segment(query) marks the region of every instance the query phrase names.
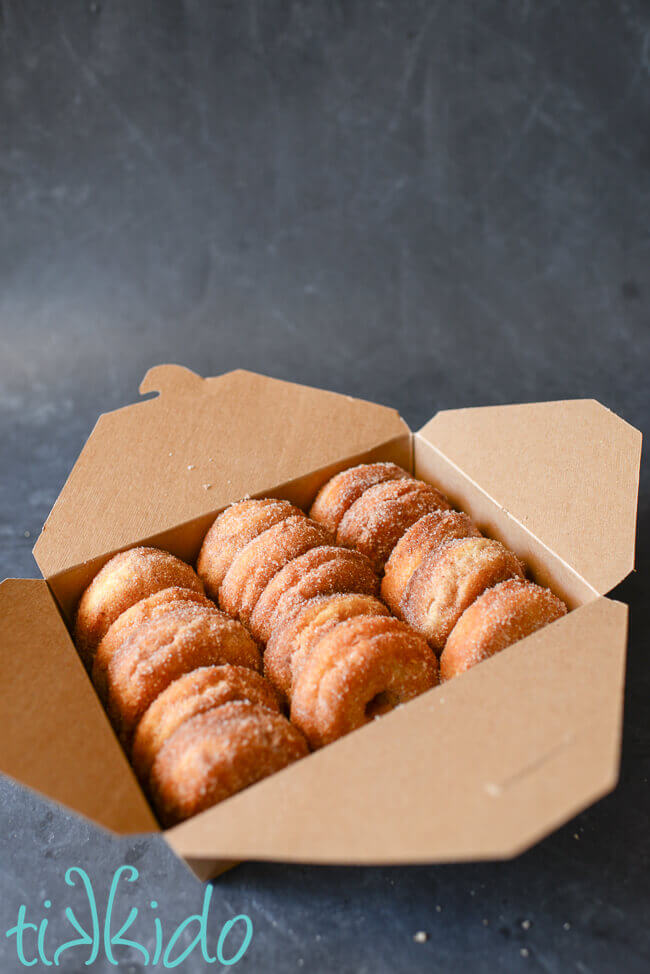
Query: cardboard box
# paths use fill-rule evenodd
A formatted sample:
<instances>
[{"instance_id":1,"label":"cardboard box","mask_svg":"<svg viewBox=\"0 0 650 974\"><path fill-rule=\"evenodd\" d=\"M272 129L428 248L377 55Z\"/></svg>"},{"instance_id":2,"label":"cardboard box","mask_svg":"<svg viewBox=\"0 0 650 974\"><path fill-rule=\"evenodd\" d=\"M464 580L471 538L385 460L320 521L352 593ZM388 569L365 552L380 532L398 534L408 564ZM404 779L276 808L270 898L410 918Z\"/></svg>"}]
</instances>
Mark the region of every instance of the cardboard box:
<instances>
[{"instance_id":1,"label":"cardboard box","mask_svg":"<svg viewBox=\"0 0 650 974\"><path fill-rule=\"evenodd\" d=\"M277 494L307 508L320 486L336 471L361 461L392 460L438 486L488 534L503 541L525 560L533 577L568 601L570 614L468 672L164 834L169 845L203 879L242 859L361 864L421 863L510 857L525 849L614 787L618 775L624 682L627 608L602 596L632 571L641 434L593 399L442 411L413 435L394 409L241 371L204 380L182 367L167 365L149 370L139 391L160 395L100 416L33 549L44 580L6 580L0 588L0 769L20 782L120 835L159 829L76 652L67 627L81 591L111 555L139 543L153 544L194 563L205 531L221 508L245 495Z\"/></svg>"}]
</instances>

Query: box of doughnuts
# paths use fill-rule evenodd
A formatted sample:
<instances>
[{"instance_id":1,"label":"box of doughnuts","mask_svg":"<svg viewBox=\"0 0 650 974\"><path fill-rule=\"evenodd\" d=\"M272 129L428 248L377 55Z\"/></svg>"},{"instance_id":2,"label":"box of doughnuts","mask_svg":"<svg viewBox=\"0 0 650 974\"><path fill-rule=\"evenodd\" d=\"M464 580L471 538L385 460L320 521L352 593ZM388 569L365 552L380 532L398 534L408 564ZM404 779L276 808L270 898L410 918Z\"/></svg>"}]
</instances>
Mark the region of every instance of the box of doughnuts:
<instances>
[{"instance_id":1,"label":"box of doughnuts","mask_svg":"<svg viewBox=\"0 0 650 974\"><path fill-rule=\"evenodd\" d=\"M33 548L43 579L6 579L0 587L0 771L117 835L158 831L200 879L211 878L242 858L328 864L404 864L514 857L615 787L619 770L627 624L627 606L606 596L633 569L641 434L594 399L441 410L415 434L392 408L244 371L204 379L179 365L152 367L141 384L143 400L99 417Z\"/></svg>"}]
</instances>

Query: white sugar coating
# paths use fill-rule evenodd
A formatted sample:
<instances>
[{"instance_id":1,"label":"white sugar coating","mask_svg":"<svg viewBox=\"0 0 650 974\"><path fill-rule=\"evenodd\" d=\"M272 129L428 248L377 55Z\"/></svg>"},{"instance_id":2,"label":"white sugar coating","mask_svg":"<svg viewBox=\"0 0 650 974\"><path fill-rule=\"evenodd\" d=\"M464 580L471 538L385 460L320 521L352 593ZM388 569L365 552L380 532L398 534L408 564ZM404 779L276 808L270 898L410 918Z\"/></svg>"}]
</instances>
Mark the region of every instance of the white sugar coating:
<instances>
[{"instance_id":1,"label":"white sugar coating","mask_svg":"<svg viewBox=\"0 0 650 974\"><path fill-rule=\"evenodd\" d=\"M406 530L424 515L437 510L450 508L449 503L436 488L415 479L410 478L384 482L369 488L351 506L341 520L337 533L337 543L356 548L368 556L376 570L381 572L393 549Z\"/></svg>"},{"instance_id":2,"label":"white sugar coating","mask_svg":"<svg viewBox=\"0 0 650 974\"><path fill-rule=\"evenodd\" d=\"M284 623L300 605L317 596L349 591L372 595L378 595L379 580L368 559L362 553L329 545L315 547L287 563L269 582L260 595L250 620L250 629L260 642L267 642L276 628Z\"/></svg>"},{"instance_id":3,"label":"white sugar coating","mask_svg":"<svg viewBox=\"0 0 650 974\"><path fill-rule=\"evenodd\" d=\"M343 516L355 501L369 488L381 482L411 477L407 471L393 463L387 462L379 462L370 464L361 464L347 469L334 476L320 490L310 510L310 517L322 523L335 535Z\"/></svg>"}]
</instances>

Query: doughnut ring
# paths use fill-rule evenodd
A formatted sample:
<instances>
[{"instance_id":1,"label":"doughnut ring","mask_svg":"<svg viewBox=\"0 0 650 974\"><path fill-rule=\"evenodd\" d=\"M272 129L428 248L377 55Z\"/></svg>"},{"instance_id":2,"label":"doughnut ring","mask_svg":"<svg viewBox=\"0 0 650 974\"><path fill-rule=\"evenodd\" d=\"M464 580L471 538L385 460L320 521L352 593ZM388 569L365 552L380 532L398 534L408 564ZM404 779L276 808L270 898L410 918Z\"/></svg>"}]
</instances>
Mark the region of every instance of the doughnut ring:
<instances>
[{"instance_id":1,"label":"doughnut ring","mask_svg":"<svg viewBox=\"0 0 650 974\"><path fill-rule=\"evenodd\" d=\"M134 737L131 757L134 768L141 782L146 785L152 765L162 746L183 723L195 716L232 701L243 700L280 713L280 703L278 695L268 681L251 669L230 665L199 667L175 681L155 699L138 724Z\"/></svg>"},{"instance_id":2,"label":"doughnut ring","mask_svg":"<svg viewBox=\"0 0 650 974\"><path fill-rule=\"evenodd\" d=\"M377 596L379 588L379 580L369 560L360 552L333 546L320 546L311 549L288 563L270 581L261 594L250 619L250 628L255 638L264 643L268 641L276 627L303 603L314 597L339 592L358 592Z\"/></svg>"},{"instance_id":3,"label":"doughnut ring","mask_svg":"<svg viewBox=\"0 0 650 974\"><path fill-rule=\"evenodd\" d=\"M199 604L212 609L216 608L213 602L199 592L179 587L171 587L157 592L137 602L119 616L111 626L100 642L95 653L92 666L92 681L102 701L106 702L106 671L111 658L124 643L133 630L151 619L158 617L179 603L188 602Z\"/></svg>"},{"instance_id":4,"label":"doughnut ring","mask_svg":"<svg viewBox=\"0 0 650 974\"><path fill-rule=\"evenodd\" d=\"M466 608L487 589L509 578L524 578L523 567L517 556L495 540L482 537L471 537L451 540L424 558L412 576L406 588L401 607L404 620L425 636L434 650L442 650L451 631Z\"/></svg>"},{"instance_id":5,"label":"doughnut ring","mask_svg":"<svg viewBox=\"0 0 650 974\"><path fill-rule=\"evenodd\" d=\"M528 581L509 579L486 591L465 610L451 632L440 659L441 680L447 680L461 673L566 614L566 605L549 590Z\"/></svg>"},{"instance_id":6,"label":"doughnut ring","mask_svg":"<svg viewBox=\"0 0 650 974\"><path fill-rule=\"evenodd\" d=\"M362 464L344 470L333 477L320 489L311 507L310 517L324 525L334 536L344 515L354 502L369 488L379 483L402 478L410 478L410 473L393 463L387 462Z\"/></svg>"},{"instance_id":7,"label":"doughnut ring","mask_svg":"<svg viewBox=\"0 0 650 974\"><path fill-rule=\"evenodd\" d=\"M433 511L451 507L441 493L434 487L421 481L410 478L384 482L369 488L352 504L341 520L337 533L337 543L356 548L369 557L376 571L381 572L394 547L407 529L424 515Z\"/></svg>"},{"instance_id":8,"label":"doughnut ring","mask_svg":"<svg viewBox=\"0 0 650 974\"><path fill-rule=\"evenodd\" d=\"M436 658L423 637L398 620L389 616L361 616L338 624L313 646L293 687L290 718L304 733L311 747L322 747L438 684L438 666Z\"/></svg>"},{"instance_id":9,"label":"doughnut ring","mask_svg":"<svg viewBox=\"0 0 650 974\"><path fill-rule=\"evenodd\" d=\"M292 682L312 648L319 639L340 622L353 617L363 615L388 616L388 611L382 603L371 595L353 592L316 597L297 608L285 623L275 629L267 645L264 655L264 674L286 700L291 696Z\"/></svg>"},{"instance_id":10,"label":"doughnut ring","mask_svg":"<svg viewBox=\"0 0 650 974\"><path fill-rule=\"evenodd\" d=\"M185 721L165 743L155 758L150 775L150 784L153 801L164 826L172 826L212 806L308 754L308 748L302 733L284 717L266 708L244 701L227 703Z\"/></svg>"},{"instance_id":11,"label":"doughnut ring","mask_svg":"<svg viewBox=\"0 0 650 974\"><path fill-rule=\"evenodd\" d=\"M415 522L400 539L394 548L386 564L381 585L381 596L394 614L400 617L400 606L405 589L412 575L425 556L446 542L455 538L470 537L479 537L480 533L468 515L451 510L438 510L425 515Z\"/></svg>"},{"instance_id":12,"label":"doughnut ring","mask_svg":"<svg viewBox=\"0 0 650 974\"><path fill-rule=\"evenodd\" d=\"M125 643L111 658L106 673L107 711L127 751L138 722L155 699L175 680L198 667L228 664L243 666L259 671L261 667L260 653L252 638L242 625L218 610L188 603L176 606L132 631Z\"/></svg>"},{"instance_id":13,"label":"doughnut ring","mask_svg":"<svg viewBox=\"0 0 650 974\"><path fill-rule=\"evenodd\" d=\"M288 501L271 498L247 499L233 504L222 512L215 520L205 536L197 561L197 572L204 584L207 592L213 599L218 600L220 586L235 557L243 547L265 530L290 516L304 516L303 512Z\"/></svg>"},{"instance_id":14,"label":"doughnut ring","mask_svg":"<svg viewBox=\"0 0 650 974\"><path fill-rule=\"evenodd\" d=\"M331 536L322 526L302 515L289 517L264 531L246 545L236 556L224 579L220 589L219 600L221 608L230 615L240 619L245 625L249 625L256 603L269 581L290 561L314 547L331 544Z\"/></svg>"},{"instance_id":15,"label":"doughnut ring","mask_svg":"<svg viewBox=\"0 0 650 974\"><path fill-rule=\"evenodd\" d=\"M81 657L88 669L91 664L95 649L111 625L119 615L135 603L159 590L174 586L191 589L203 593L203 584L190 566L166 551L149 547L136 547L119 553L109 560L98 573L83 593L77 608L74 631L74 639Z\"/></svg>"}]
</instances>

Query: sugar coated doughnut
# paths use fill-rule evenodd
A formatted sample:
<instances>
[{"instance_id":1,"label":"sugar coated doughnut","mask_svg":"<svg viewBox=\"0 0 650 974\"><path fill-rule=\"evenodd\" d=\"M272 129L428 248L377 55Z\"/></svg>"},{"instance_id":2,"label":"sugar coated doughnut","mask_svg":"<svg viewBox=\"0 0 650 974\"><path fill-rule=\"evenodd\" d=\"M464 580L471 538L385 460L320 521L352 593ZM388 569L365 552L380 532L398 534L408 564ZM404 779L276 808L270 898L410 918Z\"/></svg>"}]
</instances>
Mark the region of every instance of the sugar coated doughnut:
<instances>
[{"instance_id":1,"label":"sugar coated doughnut","mask_svg":"<svg viewBox=\"0 0 650 974\"><path fill-rule=\"evenodd\" d=\"M336 539L339 544L356 548L368 556L377 571L381 572L393 548L407 529L424 515L438 509L449 509L450 505L437 489L421 481L410 478L387 481L369 488L353 503L342 518L338 528Z\"/></svg>"},{"instance_id":2,"label":"sugar coated doughnut","mask_svg":"<svg viewBox=\"0 0 650 974\"><path fill-rule=\"evenodd\" d=\"M218 516L205 536L197 562L197 572L203 581L207 592L213 599L218 600L220 586L235 557L244 546L268 528L291 516L305 516L301 510L286 500L270 498L247 499L231 505Z\"/></svg>"},{"instance_id":3,"label":"sugar coated doughnut","mask_svg":"<svg viewBox=\"0 0 650 974\"><path fill-rule=\"evenodd\" d=\"M301 604L316 596L340 592L358 592L377 596L379 589L379 580L369 560L359 552L333 546L319 546L292 560L273 577L262 592L250 619L250 627L254 637L262 642L268 642L275 628Z\"/></svg>"},{"instance_id":4,"label":"sugar coated doughnut","mask_svg":"<svg viewBox=\"0 0 650 974\"><path fill-rule=\"evenodd\" d=\"M291 719L303 732L312 748L326 745L436 685L438 681L438 666L436 658L423 637L398 620L388 616L361 616L338 624L318 641L309 654L293 686L291 705Z\"/></svg>"},{"instance_id":5,"label":"sugar coated doughnut","mask_svg":"<svg viewBox=\"0 0 650 974\"><path fill-rule=\"evenodd\" d=\"M339 623L355 616L366 615L388 616L388 610L380 601L370 595L352 592L315 597L286 617L284 623L275 629L264 654L264 674L286 699L291 695L293 675L299 673L305 658L319 639Z\"/></svg>"},{"instance_id":6,"label":"sugar coated doughnut","mask_svg":"<svg viewBox=\"0 0 650 974\"><path fill-rule=\"evenodd\" d=\"M151 767L162 746L183 723L195 716L232 701L242 700L265 707L279 713L281 709L279 696L269 682L253 670L238 666L225 665L198 668L175 681L155 699L138 724L134 737L131 757L135 772L143 783L147 784Z\"/></svg>"},{"instance_id":7,"label":"sugar coated doughnut","mask_svg":"<svg viewBox=\"0 0 650 974\"><path fill-rule=\"evenodd\" d=\"M323 524L335 536L341 520L354 502L369 488L381 482L411 477L407 471L393 463L385 462L381 463L362 464L347 469L334 476L321 488L312 505L309 516Z\"/></svg>"},{"instance_id":8,"label":"sugar coated doughnut","mask_svg":"<svg viewBox=\"0 0 650 974\"><path fill-rule=\"evenodd\" d=\"M518 558L496 540L480 537L468 537L449 541L424 558L407 585L402 603L403 619L426 636L431 646L437 651L442 650L449 634L465 609L487 589L509 578L524 577L523 567Z\"/></svg>"},{"instance_id":9,"label":"sugar coated doughnut","mask_svg":"<svg viewBox=\"0 0 650 974\"><path fill-rule=\"evenodd\" d=\"M284 717L266 708L245 702L232 702L198 715L184 722L161 748L151 768L150 783L153 800L163 825L171 826L211 807L256 782L307 755L308 748L302 733Z\"/></svg>"},{"instance_id":10,"label":"sugar coated doughnut","mask_svg":"<svg viewBox=\"0 0 650 974\"><path fill-rule=\"evenodd\" d=\"M212 609L216 608L213 602L199 592L178 587L171 587L159 591L139 601L120 615L110 627L100 642L95 653L92 666L92 680L101 699L106 702L106 673L110 659L123 644L134 629L148 621L161 615L180 602L192 602Z\"/></svg>"},{"instance_id":11,"label":"sugar coated doughnut","mask_svg":"<svg viewBox=\"0 0 650 974\"><path fill-rule=\"evenodd\" d=\"M268 583L288 562L314 547L330 544L333 538L323 526L303 516L292 516L267 529L246 545L235 558L222 583L219 595L220 607L227 613L240 619L245 625L249 625L253 611L261 594Z\"/></svg>"},{"instance_id":12,"label":"sugar coated doughnut","mask_svg":"<svg viewBox=\"0 0 650 974\"><path fill-rule=\"evenodd\" d=\"M506 648L566 614L566 605L550 591L531 582L517 579L509 579L487 590L463 612L450 634L440 659L441 679L447 680Z\"/></svg>"},{"instance_id":13,"label":"sugar coated doughnut","mask_svg":"<svg viewBox=\"0 0 650 974\"><path fill-rule=\"evenodd\" d=\"M165 551L148 547L136 547L117 554L106 563L83 593L77 608L74 631L75 643L83 661L89 669L96 647L117 617L135 603L159 590L175 586L186 588L203 593L203 584L189 565Z\"/></svg>"},{"instance_id":14,"label":"sugar coated doughnut","mask_svg":"<svg viewBox=\"0 0 650 974\"><path fill-rule=\"evenodd\" d=\"M111 658L106 675L108 712L124 745L129 748L132 735L140 718L157 697L175 680L198 667L228 664L243 666L260 671L261 659L256 643L242 625L218 610L187 603L176 606L132 631L125 643Z\"/></svg>"},{"instance_id":15,"label":"sugar coated doughnut","mask_svg":"<svg viewBox=\"0 0 650 974\"><path fill-rule=\"evenodd\" d=\"M449 540L465 537L480 536L480 533L468 515L451 510L438 510L425 515L418 520L408 529L395 546L386 564L381 586L381 596L393 612L400 618L401 613L400 606L405 589L411 577L425 556Z\"/></svg>"}]
</instances>

